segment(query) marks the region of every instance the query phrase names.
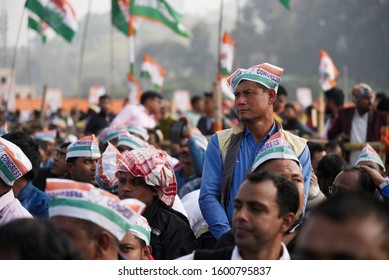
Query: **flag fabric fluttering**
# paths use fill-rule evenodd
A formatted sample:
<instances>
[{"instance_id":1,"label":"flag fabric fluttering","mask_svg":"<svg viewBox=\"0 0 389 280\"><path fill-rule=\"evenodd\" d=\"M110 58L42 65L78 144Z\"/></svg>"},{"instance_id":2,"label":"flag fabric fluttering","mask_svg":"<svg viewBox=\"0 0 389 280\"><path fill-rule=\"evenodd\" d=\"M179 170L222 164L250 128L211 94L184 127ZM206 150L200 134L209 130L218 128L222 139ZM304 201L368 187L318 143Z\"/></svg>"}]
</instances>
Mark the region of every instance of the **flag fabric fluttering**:
<instances>
[{"instance_id":1,"label":"flag fabric fluttering","mask_svg":"<svg viewBox=\"0 0 389 280\"><path fill-rule=\"evenodd\" d=\"M171 0L150 0L146 1L142 0L130 0L130 15L142 17L150 20L159 22L165 25L178 34L182 36L190 38L190 34L182 24L181 21L181 14L173 6Z\"/></svg>"},{"instance_id":2,"label":"flag fabric fluttering","mask_svg":"<svg viewBox=\"0 0 389 280\"><path fill-rule=\"evenodd\" d=\"M220 81L221 89L225 97L233 101L235 97L231 91L228 87L226 81L227 78L230 74L232 70L234 55L234 42L232 38L228 32L225 32L222 39L220 47L220 71L218 79Z\"/></svg>"},{"instance_id":3,"label":"flag fabric fluttering","mask_svg":"<svg viewBox=\"0 0 389 280\"><path fill-rule=\"evenodd\" d=\"M130 0L112 0L111 16L112 24L121 32L127 36L129 35L128 29L129 23L129 21L128 23L130 11L129 13L130 5ZM139 26L139 22L138 18L133 17L133 26L134 32L135 34Z\"/></svg>"},{"instance_id":4,"label":"flag fabric fluttering","mask_svg":"<svg viewBox=\"0 0 389 280\"><path fill-rule=\"evenodd\" d=\"M141 77L151 79L152 85L153 83L154 90L158 91L162 88L164 80L165 72L165 70L156 62L149 56L148 55L144 55L143 60L141 67Z\"/></svg>"},{"instance_id":5,"label":"flag fabric fluttering","mask_svg":"<svg viewBox=\"0 0 389 280\"><path fill-rule=\"evenodd\" d=\"M47 34L48 28L49 28L47 24L34 14L32 13L30 13L28 17L28 27L37 32L41 38L43 44L47 42Z\"/></svg>"},{"instance_id":6,"label":"flag fabric fluttering","mask_svg":"<svg viewBox=\"0 0 389 280\"><path fill-rule=\"evenodd\" d=\"M336 84L337 84L335 79L339 76L339 72L329 55L324 50L320 49L319 54L319 83L323 91L329 90L330 89L336 86Z\"/></svg>"},{"instance_id":7,"label":"flag fabric fluttering","mask_svg":"<svg viewBox=\"0 0 389 280\"><path fill-rule=\"evenodd\" d=\"M229 76L231 71L232 71L233 62L234 48L234 43L229 33L225 32L223 37L222 40L220 50L220 55L221 73L222 77L227 77Z\"/></svg>"},{"instance_id":8,"label":"flag fabric fluttering","mask_svg":"<svg viewBox=\"0 0 389 280\"><path fill-rule=\"evenodd\" d=\"M67 0L26 0L25 7L38 16L42 20L46 23L57 33L63 37L66 41L71 42L78 29L78 25L74 9L71 5Z\"/></svg>"},{"instance_id":9,"label":"flag fabric fluttering","mask_svg":"<svg viewBox=\"0 0 389 280\"><path fill-rule=\"evenodd\" d=\"M130 104L135 104L139 103L141 94L142 93L141 88L139 84L132 73L130 71L128 74L128 83L129 93L128 97Z\"/></svg>"},{"instance_id":10,"label":"flag fabric fluttering","mask_svg":"<svg viewBox=\"0 0 389 280\"><path fill-rule=\"evenodd\" d=\"M284 7L288 10L290 10L290 0L279 0Z\"/></svg>"}]
</instances>

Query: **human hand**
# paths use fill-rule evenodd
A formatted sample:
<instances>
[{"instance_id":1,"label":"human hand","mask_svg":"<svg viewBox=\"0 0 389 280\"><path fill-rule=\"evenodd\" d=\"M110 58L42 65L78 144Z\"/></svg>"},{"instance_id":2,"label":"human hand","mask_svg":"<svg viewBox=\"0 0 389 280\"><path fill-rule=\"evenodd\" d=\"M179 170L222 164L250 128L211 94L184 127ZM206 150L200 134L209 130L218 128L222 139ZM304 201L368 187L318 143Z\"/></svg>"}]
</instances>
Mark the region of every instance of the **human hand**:
<instances>
[{"instance_id":1,"label":"human hand","mask_svg":"<svg viewBox=\"0 0 389 280\"><path fill-rule=\"evenodd\" d=\"M185 125L182 131L182 138L192 139L192 128L188 119L184 116L180 118L179 121L183 122Z\"/></svg>"},{"instance_id":2,"label":"human hand","mask_svg":"<svg viewBox=\"0 0 389 280\"><path fill-rule=\"evenodd\" d=\"M343 132L339 134L336 138L336 140L341 142L346 141L350 140L349 139L349 136L345 133Z\"/></svg>"},{"instance_id":3,"label":"human hand","mask_svg":"<svg viewBox=\"0 0 389 280\"><path fill-rule=\"evenodd\" d=\"M383 182L385 181L384 177L375 169L371 167L364 165L357 165L359 166L369 174L373 181L377 189L379 189L379 185Z\"/></svg>"}]
</instances>

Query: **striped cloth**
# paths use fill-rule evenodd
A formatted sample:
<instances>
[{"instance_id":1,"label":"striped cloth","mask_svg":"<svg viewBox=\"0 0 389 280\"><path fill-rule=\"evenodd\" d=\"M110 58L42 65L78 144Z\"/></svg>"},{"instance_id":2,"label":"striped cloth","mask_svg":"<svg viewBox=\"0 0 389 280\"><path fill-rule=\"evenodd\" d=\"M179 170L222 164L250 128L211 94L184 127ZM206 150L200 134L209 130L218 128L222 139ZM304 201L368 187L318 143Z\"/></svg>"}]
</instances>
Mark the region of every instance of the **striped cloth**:
<instances>
[{"instance_id":1,"label":"striped cloth","mask_svg":"<svg viewBox=\"0 0 389 280\"><path fill-rule=\"evenodd\" d=\"M262 84L264 86L269 89L273 89L277 92L281 79L284 69L274 65L268 63L264 63L259 65L253 66L247 69L243 69L239 68L232 74L227 78L227 83L233 93L238 85L242 80L247 80Z\"/></svg>"},{"instance_id":2,"label":"striped cloth","mask_svg":"<svg viewBox=\"0 0 389 280\"><path fill-rule=\"evenodd\" d=\"M30 161L20 148L11 142L1 137L0 138L0 177L4 183L11 187L14 183L14 182L32 169L32 165Z\"/></svg>"},{"instance_id":3,"label":"striped cloth","mask_svg":"<svg viewBox=\"0 0 389 280\"><path fill-rule=\"evenodd\" d=\"M117 144L116 145L117 147L121 146L125 146L131 148L129 149L148 148L149 146L149 144L145 141L138 137L131 134L125 130L122 130L119 135Z\"/></svg>"},{"instance_id":4,"label":"striped cloth","mask_svg":"<svg viewBox=\"0 0 389 280\"><path fill-rule=\"evenodd\" d=\"M123 159L123 157L116 147L109 142L108 141L108 146L99 159L96 165L95 176L96 181L98 186L99 187L111 193L117 193L118 185L119 183L116 174L117 167Z\"/></svg>"},{"instance_id":5,"label":"striped cloth","mask_svg":"<svg viewBox=\"0 0 389 280\"><path fill-rule=\"evenodd\" d=\"M32 138L38 140L47 142L51 143L55 143L56 141L57 132L55 129L51 130L47 129L43 129L43 130L35 132L35 133L31 135Z\"/></svg>"},{"instance_id":6,"label":"striped cloth","mask_svg":"<svg viewBox=\"0 0 389 280\"><path fill-rule=\"evenodd\" d=\"M120 241L130 229L136 223L145 207L145 204L135 199L130 199L120 200L117 196L95 187L91 184L62 179L56 179L48 178L46 184L46 192L52 199L49 208L49 217L62 216L76 218L89 221L103 228L111 233Z\"/></svg>"},{"instance_id":7,"label":"striped cloth","mask_svg":"<svg viewBox=\"0 0 389 280\"><path fill-rule=\"evenodd\" d=\"M208 140L201 132L197 127L193 128L192 129L192 137L195 141L198 146L203 150L205 151L207 147L208 143Z\"/></svg>"},{"instance_id":8,"label":"striped cloth","mask_svg":"<svg viewBox=\"0 0 389 280\"><path fill-rule=\"evenodd\" d=\"M121 128L119 127L106 127L99 133L98 138L102 144L105 144L109 141L111 141L115 139L119 136Z\"/></svg>"},{"instance_id":9,"label":"striped cloth","mask_svg":"<svg viewBox=\"0 0 389 280\"><path fill-rule=\"evenodd\" d=\"M297 157L293 151L290 145L286 140L282 132L278 130L278 132L271 136L266 142L261 149L256 157L252 166L251 171L254 171L258 166L267 161L273 159L291 159L296 161L299 165L302 170L301 164Z\"/></svg>"},{"instance_id":10,"label":"striped cloth","mask_svg":"<svg viewBox=\"0 0 389 280\"><path fill-rule=\"evenodd\" d=\"M131 233L140 239L142 239L144 242L145 240L146 245L150 245L151 235L151 229L148 223L147 219L142 216L140 216L136 222L135 225L131 225L129 232Z\"/></svg>"},{"instance_id":11,"label":"striped cloth","mask_svg":"<svg viewBox=\"0 0 389 280\"><path fill-rule=\"evenodd\" d=\"M360 153L358 159L355 164L356 165L358 165L359 162L364 161L371 161L377 163L381 168L382 166L383 171L386 171L385 166L379 155L375 150L373 147L372 147L367 143Z\"/></svg>"},{"instance_id":12,"label":"striped cloth","mask_svg":"<svg viewBox=\"0 0 389 280\"><path fill-rule=\"evenodd\" d=\"M67 150L66 159L73 157L82 157L99 158L101 155L99 148L98 141L94 135L88 135L90 136L86 136L79 139L75 142L68 146Z\"/></svg>"},{"instance_id":13,"label":"striped cloth","mask_svg":"<svg viewBox=\"0 0 389 280\"><path fill-rule=\"evenodd\" d=\"M130 172L135 177L140 177L144 179L147 184L156 190L160 199L168 205L172 207L177 191L177 184L174 172L171 166L168 162L166 152L152 148L143 148L130 151L126 151L123 153L124 159L119 166L117 172Z\"/></svg>"}]
</instances>

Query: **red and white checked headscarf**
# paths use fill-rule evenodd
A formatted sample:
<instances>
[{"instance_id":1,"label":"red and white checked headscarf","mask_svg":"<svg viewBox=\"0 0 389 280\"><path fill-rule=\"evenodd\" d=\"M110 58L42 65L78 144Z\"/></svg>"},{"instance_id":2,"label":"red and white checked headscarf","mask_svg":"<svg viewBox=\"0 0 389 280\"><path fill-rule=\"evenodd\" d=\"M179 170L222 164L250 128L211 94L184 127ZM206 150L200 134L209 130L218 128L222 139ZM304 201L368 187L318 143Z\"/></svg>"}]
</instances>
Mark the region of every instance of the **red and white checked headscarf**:
<instances>
[{"instance_id":1,"label":"red and white checked headscarf","mask_svg":"<svg viewBox=\"0 0 389 280\"><path fill-rule=\"evenodd\" d=\"M171 166L168 162L166 152L153 148L141 148L130 151L125 151L123 154L124 160L121 161L117 171L124 172L130 172L135 177L143 178L148 185L153 187L157 191L159 199L160 199L168 205L173 206L175 196L177 192L177 184L175 175Z\"/></svg>"}]
</instances>

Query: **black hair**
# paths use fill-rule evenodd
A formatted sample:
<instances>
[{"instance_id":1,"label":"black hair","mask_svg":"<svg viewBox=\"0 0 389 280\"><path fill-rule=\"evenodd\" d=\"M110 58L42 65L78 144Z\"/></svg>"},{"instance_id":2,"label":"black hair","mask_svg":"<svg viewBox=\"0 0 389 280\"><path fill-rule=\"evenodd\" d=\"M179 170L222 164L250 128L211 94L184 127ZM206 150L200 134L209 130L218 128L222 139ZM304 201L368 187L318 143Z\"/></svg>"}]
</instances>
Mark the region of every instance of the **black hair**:
<instances>
[{"instance_id":1,"label":"black hair","mask_svg":"<svg viewBox=\"0 0 389 280\"><path fill-rule=\"evenodd\" d=\"M382 202L372 196L366 196L365 194L356 192L347 192L345 193L340 193L324 201L311 210L310 216L312 220L319 216L324 217L340 224L351 219L356 219L360 220L371 215L375 216L377 221L383 226L382 234L383 240L383 246L388 253L389 251L389 228L389 206L387 202Z\"/></svg>"},{"instance_id":2,"label":"black hair","mask_svg":"<svg viewBox=\"0 0 389 280\"><path fill-rule=\"evenodd\" d=\"M104 100L111 100L111 97L109 95L105 94L103 96L102 94L99 98L99 102L102 102Z\"/></svg>"},{"instance_id":3,"label":"black hair","mask_svg":"<svg viewBox=\"0 0 389 280\"><path fill-rule=\"evenodd\" d=\"M387 97L383 98L382 98L379 103L378 102L377 109L378 111L389 112L389 98Z\"/></svg>"},{"instance_id":4,"label":"black hair","mask_svg":"<svg viewBox=\"0 0 389 280\"><path fill-rule=\"evenodd\" d=\"M346 166L346 162L337 155L332 154L330 155L325 155L319 162L317 166L316 173L319 182L319 186L321 190L326 197L329 197L328 187L330 186L335 178ZM325 186L322 182L324 181L328 182L329 185Z\"/></svg>"},{"instance_id":5,"label":"black hair","mask_svg":"<svg viewBox=\"0 0 389 280\"><path fill-rule=\"evenodd\" d=\"M299 194L297 186L293 182L278 174L273 172L267 171L255 171L247 174L247 180L253 183L259 183L268 180L272 181L277 189L277 196L276 200L279 207L279 217L287 213L291 212L295 214L298 209L300 200L299 199Z\"/></svg>"},{"instance_id":6,"label":"black hair","mask_svg":"<svg viewBox=\"0 0 389 280\"><path fill-rule=\"evenodd\" d=\"M313 157L316 152L321 152L325 151L325 148L320 144L315 143L311 142L308 142L308 146L310 153L311 159L311 161Z\"/></svg>"},{"instance_id":7,"label":"black hair","mask_svg":"<svg viewBox=\"0 0 389 280\"><path fill-rule=\"evenodd\" d=\"M76 260L81 259L81 254L74 249L66 234L49 221L38 219L33 219L25 218L12 221L0 227L0 259L18 258L18 257L24 260Z\"/></svg>"},{"instance_id":8,"label":"black hair","mask_svg":"<svg viewBox=\"0 0 389 280\"><path fill-rule=\"evenodd\" d=\"M162 99L162 96L158 93L154 91L146 91L142 93L140 102L142 105L146 105L145 104L147 100L157 98Z\"/></svg>"},{"instance_id":9,"label":"black hair","mask_svg":"<svg viewBox=\"0 0 389 280\"><path fill-rule=\"evenodd\" d=\"M213 92L204 92L204 97L213 98Z\"/></svg>"},{"instance_id":10,"label":"black hair","mask_svg":"<svg viewBox=\"0 0 389 280\"><path fill-rule=\"evenodd\" d=\"M328 150L330 150L334 149L338 146L339 146L342 152L342 155L344 155L346 151L345 147L343 142L335 140L334 140L327 142L325 145L325 149L328 154Z\"/></svg>"},{"instance_id":11,"label":"black hair","mask_svg":"<svg viewBox=\"0 0 389 280\"><path fill-rule=\"evenodd\" d=\"M354 166L350 167L347 167L342 170L344 172L350 172L357 171L359 174L358 183L358 187L359 191L366 193L368 193L374 195L375 193L376 187L374 182L369 173L359 166Z\"/></svg>"},{"instance_id":12,"label":"black hair","mask_svg":"<svg viewBox=\"0 0 389 280\"><path fill-rule=\"evenodd\" d=\"M7 140L13 143L20 148L30 161L32 165L32 169L23 176L24 177L28 178L29 182L35 179L39 171L41 160L41 156L39 151L39 147L37 141L32 138L27 134L23 132L15 131L16 132L11 132L3 135L2 137Z\"/></svg>"},{"instance_id":13,"label":"black hair","mask_svg":"<svg viewBox=\"0 0 389 280\"><path fill-rule=\"evenodd\" d=\"M337 107L341 107L344 105L344 101L345 97L343 91L340 89L335 87L328 90L324 93L326 98L329 100L331 100L335 103Z\"/></svg>"},{"instance_id":14,"label":"black hair","mask_svg":"<svg viewBox=\"0 0 389 280\"><path fill-rule=\"evenodd\" d=\"M279 85L278 88L277 92L277 96L282 96L280 95L286 96L288 95L286 89L281 85Z\"/></svg>"},{"instance_id":15,"label":"black hair","mask_svg":"<svg viewBox=\"0 0 389 280\"><path fill-rule=\"evenodd\" d=\"M195 96L193 96L190 101L192 106L192 107L196 105L196 104L202 100L202 97L197 95Z\"/></svg>"}]
</instances>

